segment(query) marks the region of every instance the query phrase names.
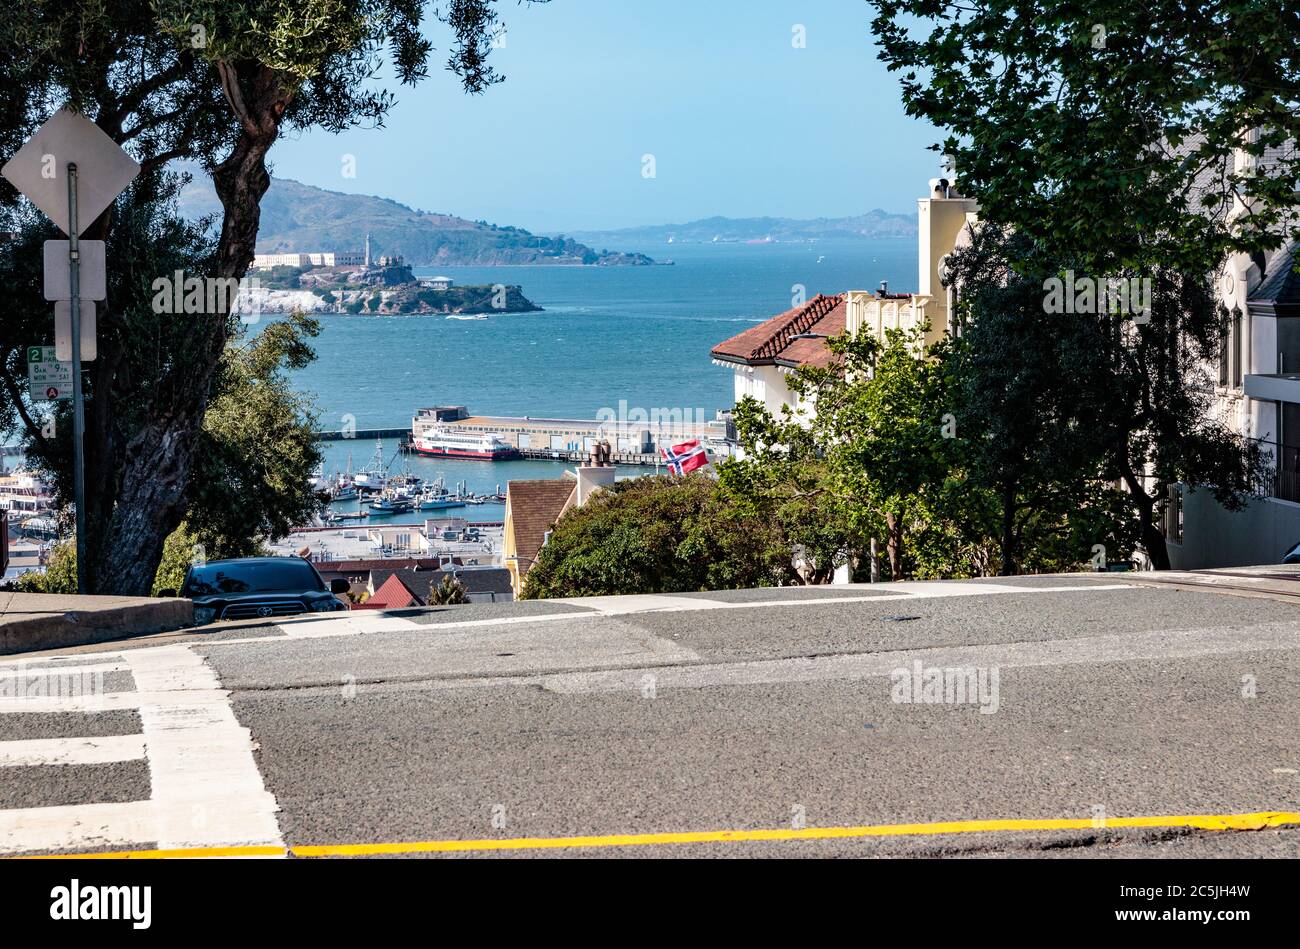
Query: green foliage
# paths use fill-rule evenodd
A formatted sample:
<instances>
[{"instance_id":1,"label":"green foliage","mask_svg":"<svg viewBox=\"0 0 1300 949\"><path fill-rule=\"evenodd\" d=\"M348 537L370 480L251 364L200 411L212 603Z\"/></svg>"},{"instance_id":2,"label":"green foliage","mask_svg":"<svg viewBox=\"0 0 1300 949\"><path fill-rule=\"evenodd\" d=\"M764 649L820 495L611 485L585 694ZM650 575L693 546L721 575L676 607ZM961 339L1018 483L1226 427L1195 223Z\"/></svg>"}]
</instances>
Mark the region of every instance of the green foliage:
<instances>
[{"instance_id":1,"label":"green foliage","mask_svg":"<svg viewBox=\"0 0 1300 949\"><path fill-rule=\"evenodd\" d=\"M243 346L232 345L227 351L218 375L217 394L206 412L188 520L189 529L211 559L257 555L262 549L262 538L279 538L320 511L323 501L308 488L308 479L322 459L316 438L317 416L311 401L291 388L284 373L302 368L315 358L308 342L319 333L319 322L298 312L271 323Z\"/></svg>"},{"instance_id":2,"label":"green foliage","mask_svg":"<svg viewBox=\"0 0 1300 949\"><path fill-rule=\"evenodd\" d=\"M659 476L626 480L596 494L582 507L570 511L559 521L526 577L523 598L678 592L772 586L792 581L789 546L776 524L740 511L726 501L713 479L701 473L683 477Z\"/></svg>"},{"instance_id":3,"label":"green foliage","mask_svg":"<svg viewBox=\"0 0 1300 949\"><path fill-rule=\"evenodd\" d=\"M283 266L278 266L267 270L260 270L255 273L260 286L266 289L291 290L301 289L301 276L311 268Z\"/></svg>"},{"instance_id":4,"label":"green foliage","mask_svg":"<svg viewBox=\"0 0 1300 949\"><path fill-rule=\"evenodd\" d=\"M790 387L805 408L797 413L784 405L780 419L752 400L738 407L735 424L746 459L725 464L722 477L727 489L752 509L779 519L809 565L809 582L828 582L835 567L849 559L860 559L872 536L886 538L892 576L899 580L907 571L904 539L921 511L934 508L934 494L951 464L951 445L943 438L940 418L945 380L938 350L925 352L923 328L912 333L890 332L883 345L868 334L834 339L830 344L839 361L827 368L804 367L790 376Z\"/></svg>"},{"instance_id":5,"label":"green foliage","mask_svg":"<svg viewBox=\"0 0 1300 949\"><path fill-rule=\"evenodd\" d=\"M435 585L431 583L428 604L437 606L460 605L469 603L468 590L462 582L451 574L447 572L442 578L441 582Z\"/></svg>"},{"instance_id":6,"label":"green foliage","mask_svg":"<svg viewBox=\"0 0 1300 949\"><path fill-rule=\"evenodd\" d=\"M21 575L14 584L14 588L22 592L67 595L77 593L75 543L65 542L54 546L49 555L44 573L33 571Z\"/></svg>"},{"instance_id":7,"label":"green foliage","mask_svg":"<svg viewBox=\"0 0 1300 949\"><path fill-rule=\"evenodd\" d=\"M67 541L57 545L52 549L44 572L28 572L14 582L14 589L24 592L67 595L77 593L76 572L76 551L74 543ZM164 590L179 590L187 569L202 549L194 536L183 525L167 538L162 556L150 595L157 596Z\"/></svg>"},{"instance_id":8,"label":"green foliage","mask_svg":"<svg viewBox=\"0 0 1300 949\"><path fill-rule=\"evenodd\" d=\"M164 590L179 591L188 568L198 560L206 559L206 551L194 534L190 532L186 524L182 524L165 541L161 560L153 583L152 596L158 596Z\"/></svg>"},{"instance_id":9,"label":"green foliage","mask_svg":"<svg viewBox=\"0 0 1300 949\"><path fill-rule=\"evenodd\" d=\"M99 357L89 371L85 502L77 512L89 543L82 574L92 592L143 593L151 587L166 538L187 516L199 449L212 433L203 426L235 323L227 308L161 320L149 307L151 283L182 269L190 277L242 278L254 255L262 198L270 182L264 159L283 131L380 125L394 98L380 75L410 84L426 76L433 44L421 32L427 4L417 0L263 0L236 4L206 0L89 0L64 4L14 0L0 24L0 154L11 155L59 103L80 110L141 163L142 173L123 200L96 221L83 221L83 237L108 240L109 295L99 314ZM63 415L55 438L45 436L23 402L21 348L45 338L29 325L49 308L43 302L22 312L7 342L0 338L0 425L18 416L42 463L56 474L61 500L67 501L68 445ZM453 34L449 66L468 92L479 92L501 79L486 61L499 25L494 0L450 0L429 9ZM10 184L0 181L0 228L21 232L20 240L0 249L0 278L18 302L39 300L39 230L51 230L28 213ZM220 226L192 228L170 209L170 161L199 161L211 174L220 202ZM243 543L235 534L218 533L217 541ZM278 414L264 404L256 410L264 419ZM263 519L273 527L287 507ZM287 498L285 484L273 484L272 493ZM220 462L234 471L228 451Z\"/></svg>"},{"instance_id":10,"label":"green foliage","mask_svg":"<svg viewBox=\"0 0 1300 949\"><path fill-rule=\"evenodd\" d=\"M1300 60L1276 52L1294 47L1296 12L1244 0L1215 0L1194 7L1172 0L1071 5L979 0L958 7L917 0L869 0L878 12L872 26L889 69L901 72L905 108L946 131L945 150L955 158L962 193L977 199L989 249L965 255L975 274L956 277L962 294L989 294L1009 274L1020 299L985 300L971 326L993 319L969 362L976 401L987 380L991 392L1032 391L1031 416L1022 430L984 401L987 440L979 479L1004 493L1003 509L1018 517L1009 482L1021 476L1057 485L1072 452L1082 462L1079 491L1100 475L1124 485L1141 544L1156 569L1169 567L1169 555L1156 519L1168 485L1178 480L1206 487L1230 510L1246 503L1262 465L1261 454L1208 414L1212 385L1202 367L1216 357L1226 321L1211 281L1232 252L1255 254L1278 246L1300 226L1293 212L1300 164ZM1135 279L1150 281L1151 310L1139 321L1127 314L1099 313L1079 319L1044 312L1044 279L1071 272L1088 280ZM1044 331L1022 337L1015 371L995 365L1015 351L1011 321L1033 324L1031 301L1037 281ZM1028 440L1039 446L1040 455L1020 465L1013 456ZM1044 440L1045 422L1054 427L1058 441ZM1012 561L1020 554L1014 541L1003 545ZM1238 168L1238 149L1251 159Z\"/></svg>"},{"instance_id":11,"label":"green foliage","mask_svg":"<svg viewBox=\"0 0 1300 949\"><path fill-rule=\"evenodd\" d=\"M1036 247L1049 247L1084 273L1099 275L1164 267L1199 276L1216 271L1229 252L1272 248L1298 223L1291 217L1300 152L1279 146L1300 138L1300 61L1288 53L1295 46L1295 9L1253 0L1211 0L1191 6L1180 0L1100 0L1087 5L1000 0L945 5L928 0L868 0L877 12L872 26L888 68L901 74L905 109L946 132L945 151L955 157L963 192L979 199L982 220L1013 227ZM1270 162L1266 175L1235 167L1234 148ZM1236 197L1251 207L1251 213L1228 222Z\"/></svg>"}]
</instances>

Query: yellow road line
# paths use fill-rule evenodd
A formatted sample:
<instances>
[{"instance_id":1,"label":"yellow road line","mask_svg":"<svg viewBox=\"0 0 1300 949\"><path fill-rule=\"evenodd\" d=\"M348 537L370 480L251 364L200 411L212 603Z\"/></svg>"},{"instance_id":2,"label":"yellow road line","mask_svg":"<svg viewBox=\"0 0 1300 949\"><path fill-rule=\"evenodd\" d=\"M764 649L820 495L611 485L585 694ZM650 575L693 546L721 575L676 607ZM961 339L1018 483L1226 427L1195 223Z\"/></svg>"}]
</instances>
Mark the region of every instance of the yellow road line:
<instances>
[{"instance_id":1,"label":"yellow road line","mask_svg":"<svg viewBox=\"0 0 1300 949\"><path fill-rule=\"evenodd\" d=\"M1211 831L1252 831L1300 824L1300 812L1258 812L1241 814L1115 817L1104 819L1005 819L793 829L734 830L561 837L449 840L291 847L287 853L303 858L401 855L405 854L567 849L717 843L814 840L945 835L971 833L1143 828L1188 829ZM284 848L268 846L127 851L86 854L43 855L35 859L149 859L172 858L273 857L286 856Z\"/></svg>"}]
</instances>

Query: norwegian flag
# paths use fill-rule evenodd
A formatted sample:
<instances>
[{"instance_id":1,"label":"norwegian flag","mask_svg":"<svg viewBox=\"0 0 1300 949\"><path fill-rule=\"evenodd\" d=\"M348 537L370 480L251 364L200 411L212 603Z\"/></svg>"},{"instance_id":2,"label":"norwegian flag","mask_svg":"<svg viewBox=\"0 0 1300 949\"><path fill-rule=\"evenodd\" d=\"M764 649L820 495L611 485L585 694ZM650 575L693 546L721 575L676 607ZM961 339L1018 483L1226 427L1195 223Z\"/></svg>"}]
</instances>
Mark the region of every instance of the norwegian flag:
<instances>
[{"instance_id":1,"label":"norwegian flag","mask_svg":"<svg viewBox=\"0 0 1300 949\"><path fill-rule=\"evenodd\" d=\"M679 475L707 466L709 462L706 450L697 439L660 449L670 470Z\"/></svg>"}]
</instances>

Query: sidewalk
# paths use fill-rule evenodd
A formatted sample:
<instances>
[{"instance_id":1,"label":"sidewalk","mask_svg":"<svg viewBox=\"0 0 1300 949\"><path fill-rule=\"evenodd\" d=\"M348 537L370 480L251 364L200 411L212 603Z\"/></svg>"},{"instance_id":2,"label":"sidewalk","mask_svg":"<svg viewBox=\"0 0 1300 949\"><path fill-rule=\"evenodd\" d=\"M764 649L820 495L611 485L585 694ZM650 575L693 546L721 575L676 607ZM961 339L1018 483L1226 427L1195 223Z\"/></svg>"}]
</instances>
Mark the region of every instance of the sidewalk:
<instances>
[{"instance_id":1,"label":"sidewalk","mask_svg":"<svg viewBox=\"0 0 1300 949\"><path fill-rule=\"evenodd\" d=\"M105 596L54 595L0 592L0 655L93 643L173 629L188 625L194 620L190 600Z\"/></svg>"}]
</instances>

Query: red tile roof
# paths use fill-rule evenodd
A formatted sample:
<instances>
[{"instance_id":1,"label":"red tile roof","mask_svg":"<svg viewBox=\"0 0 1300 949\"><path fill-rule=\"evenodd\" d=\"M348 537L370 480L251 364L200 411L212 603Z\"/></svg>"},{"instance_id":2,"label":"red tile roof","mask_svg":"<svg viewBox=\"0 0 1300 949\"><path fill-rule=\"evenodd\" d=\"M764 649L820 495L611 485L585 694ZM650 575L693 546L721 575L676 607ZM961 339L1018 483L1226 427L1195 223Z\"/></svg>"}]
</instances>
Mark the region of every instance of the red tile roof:
<instances>
[{"instance_id":1,"label":"red tile roof","mask_svg":"<svg viewBox=\"0 0 1300 949\"><path fill-rule=\"evenodd\" d=\"M836 361L824 338L798 339L794 337L809 333L827 337L841 335L846 329L847 306L845 294L830 296L818 295L808 302L750 328L714 347L712 351L713 359L754 366L773 365L792 367L803 365L826 366Z\"/></svg>"}]
</instances>

